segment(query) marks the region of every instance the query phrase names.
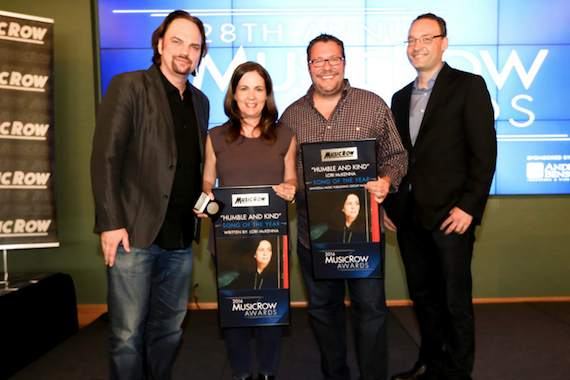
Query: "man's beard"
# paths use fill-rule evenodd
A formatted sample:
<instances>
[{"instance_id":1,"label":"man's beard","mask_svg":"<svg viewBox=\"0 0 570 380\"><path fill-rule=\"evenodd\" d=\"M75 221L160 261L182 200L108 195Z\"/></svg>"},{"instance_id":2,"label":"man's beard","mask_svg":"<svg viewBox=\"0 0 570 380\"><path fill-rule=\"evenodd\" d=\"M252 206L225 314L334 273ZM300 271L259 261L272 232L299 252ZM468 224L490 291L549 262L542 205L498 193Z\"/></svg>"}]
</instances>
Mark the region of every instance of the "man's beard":
<instances>
[{"instance_id":1,"label":"man's beard","mask_svg":"<svg viewBox=\"0 0 570 380\"><path fill-rule=\"evenodd\" d=\"M186 75L186 76L190 74L192 70L193 63L188 57L184 56L178 56L173 58L172 63L172 68L173 72L178 73L176 74ZM186 59L188 62L188 67L184 69L180 67L176 64L175 59L179 59L178 58Z\"/></svg>"},{"instance_id":2,"label":"man's beard","mask_svg":"<svg viewBox=\"0 0 570 380\"><path fill-rule=\"evenodd\" d=\"M342 90L344 86L344 80L336 84L331 88L326 88L321 86L318 82L314 84L314 88L316 93L323 97L329 97L338 95ZM320 77L325 76L332 73L333 74L339 75L338 71L330 70L321 73L317 76Z\"/></svg>"}]
</instances>

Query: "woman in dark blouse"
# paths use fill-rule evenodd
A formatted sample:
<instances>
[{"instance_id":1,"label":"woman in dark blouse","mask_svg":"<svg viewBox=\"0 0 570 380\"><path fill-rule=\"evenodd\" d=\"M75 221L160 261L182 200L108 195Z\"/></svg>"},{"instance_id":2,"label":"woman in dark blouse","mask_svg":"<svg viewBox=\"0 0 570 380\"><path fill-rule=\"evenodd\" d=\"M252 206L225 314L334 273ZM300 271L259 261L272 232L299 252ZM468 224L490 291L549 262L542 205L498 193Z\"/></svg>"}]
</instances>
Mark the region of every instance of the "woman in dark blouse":
<instances>
[{"instance_id":1,"label":"woman in dark blouse","mask_svg":"<svg viewBox=\"0 0 570 380\"><path fill-rule=\"evenodd\" d=\"M213 199L212 189L218 178L220 187L241 186L272 185L277 195L289 201L293 201L297 188L297 179L295 169L296 146L292 131L276 122L278 115L274 100L272 84L269 74L261 65L253 62L246 62L235 69L224 102L225 113L230 119L224 125L214 128L210 131L206 145L206 158L204 168L203 191ZM234 379L252 379L253 372L250 343L250 328L227 328L225 332L226 344ZM259 380L275 379L281 342L281 326L254 327L257 343L257 355L259 366ZM207 248L213 253L212 234Z\"/></svg>"}]
</instances>

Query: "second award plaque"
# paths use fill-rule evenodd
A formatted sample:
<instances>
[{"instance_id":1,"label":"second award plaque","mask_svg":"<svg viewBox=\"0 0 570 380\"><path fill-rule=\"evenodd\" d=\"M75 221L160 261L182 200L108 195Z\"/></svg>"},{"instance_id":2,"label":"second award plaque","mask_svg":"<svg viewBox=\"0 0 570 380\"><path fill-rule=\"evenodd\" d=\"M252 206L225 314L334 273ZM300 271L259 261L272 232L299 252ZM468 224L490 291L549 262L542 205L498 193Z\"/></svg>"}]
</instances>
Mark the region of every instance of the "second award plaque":
<instances>
[{"instance_id":1,"label":"second award plaque","mask_svg":"<svg viewBox=\"0 0 570 380\"><path fill-rule=\"evenodd\" d=\"M382 278L381 246L380 241L379 208L372 196L364 187L368 181L377 180L376 149L376 139L363 140L302 144L304 177L313 262L314 277L318 279L347 278Z\"/></svg>"}]
</instances>

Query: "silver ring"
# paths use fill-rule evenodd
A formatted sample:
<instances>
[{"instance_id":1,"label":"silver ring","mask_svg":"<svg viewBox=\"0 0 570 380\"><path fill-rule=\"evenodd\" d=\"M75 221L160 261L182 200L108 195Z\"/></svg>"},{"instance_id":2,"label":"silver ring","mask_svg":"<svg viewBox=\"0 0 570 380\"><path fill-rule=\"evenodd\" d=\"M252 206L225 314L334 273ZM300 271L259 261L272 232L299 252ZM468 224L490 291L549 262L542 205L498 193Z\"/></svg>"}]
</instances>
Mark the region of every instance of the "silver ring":
<instances>
[{"instance_id":1,"label":"silver ring","mask_svg":"<svg viewBox=\"0 0 570 380\"><path fill-rule=\"evenodd\" d=\"M287 195L287 199L290 199L290 195Z\"/></svg>"}]
</instances>

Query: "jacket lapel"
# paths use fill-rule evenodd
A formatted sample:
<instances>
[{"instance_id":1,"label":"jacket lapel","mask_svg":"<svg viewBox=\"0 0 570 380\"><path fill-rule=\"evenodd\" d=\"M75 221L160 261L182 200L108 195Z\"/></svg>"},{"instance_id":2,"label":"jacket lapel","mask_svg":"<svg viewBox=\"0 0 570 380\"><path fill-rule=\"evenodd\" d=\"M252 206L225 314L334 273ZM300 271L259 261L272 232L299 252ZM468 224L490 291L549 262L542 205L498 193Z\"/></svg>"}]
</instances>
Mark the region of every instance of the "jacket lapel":
<instances>
[{"instance_id":1,"label":"jacket lapel","mask_svg":"<svg viewBox=\"0 0 570 380\"><path fill-rule=\"evenodd\" d=\"M157 124L159 127L166 128L166 132L167 140L170 146L170 151L174 154L174 158L176 161L176 154L177 150L175 136L173 121L169 103L159 70L160 70L159 66L153 65L147 71L152 83L153 89L156 94L157 107L160 111L161 119L157 120Z\"/></svg>"},{"instance_id":2,"label":"jacket lapel","mask_svg":"<svg viewBox=\"0 0 570 380\"><path fill-rule=\"evenodd\" d=\"M410 111L411 97L413 86L413 82L405 87L403 91L402 97L405 102L401 108L398 109L403 113L398 118L403 122L399 123L396 123L396 125L399 130L400 135L402 139L402 142L405 148L409 151L412 149L412 145L411 141L409 123L409 115Z\"/></svg>"},{"instance_id":3,"label":"jacket lapel","mask_svg":"<svg viewBox=\"0 0 570 380\"><path fill-rule=\"evenodd\" d=\"M160 68L154 64L149 70L149 74L152 79L153 86L154 86L157 93L157 99L159 103L159 108L166 124L170 126L173 132L173 123L172 116L170 111L170 107L161 77L159 72Z\"/></svg>"},{"instance_id":4,"label":"jacket lapel","mask_svg":"<svg viewBox=\"0 0 570 380\"><path fill-rule=\"evenodd\" d=\"M200 95L198 90L191 84L190 86L192 94L192 99L196 118L198 126L199 144L201 152L202 162L204 162L205 152L205 142L206 139L203 131L207 131L208 126L204 125L204 121L201 116L203 113L202 111L205 105L198 101Z\"/></svg>"}]
</instances>

